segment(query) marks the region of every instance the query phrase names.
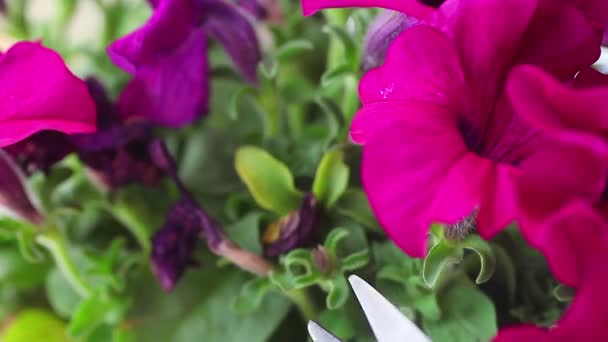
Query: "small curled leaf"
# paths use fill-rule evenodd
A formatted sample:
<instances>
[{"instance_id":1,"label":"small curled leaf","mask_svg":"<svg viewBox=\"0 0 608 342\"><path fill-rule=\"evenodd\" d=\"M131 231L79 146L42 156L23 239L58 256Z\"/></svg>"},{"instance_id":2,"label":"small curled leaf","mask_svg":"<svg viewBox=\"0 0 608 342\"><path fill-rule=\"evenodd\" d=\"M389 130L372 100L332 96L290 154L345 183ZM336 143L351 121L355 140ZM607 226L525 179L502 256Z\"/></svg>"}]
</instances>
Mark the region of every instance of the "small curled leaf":
<instances>
[{"instance_id":1,"label":"small curled leaf","mask_svg":"<svg viewBox=\"0 0 608 342\"><path fill-rule=\"evenodd\" d=\"M496 256L490 244L482 239L477 235L470 235L460 243L463 248L473 251L479 256L480 262L480 269L475 281L477 284L481 284L489 280L493 275L496 269Z\"/></svg>"},{"instance_id":2,"label":"small curled leaf","mask_svg":"<svg viewBox=\"0 0 608 342\"><path fill-rule=\"evenodd\" d=\"M463 257L463 253L462 249L442 242L440 242L430 249L423 263L423 280L430 288L434 288L443 272L451 265L460 263Z\"/></svg>"}]
</instances>

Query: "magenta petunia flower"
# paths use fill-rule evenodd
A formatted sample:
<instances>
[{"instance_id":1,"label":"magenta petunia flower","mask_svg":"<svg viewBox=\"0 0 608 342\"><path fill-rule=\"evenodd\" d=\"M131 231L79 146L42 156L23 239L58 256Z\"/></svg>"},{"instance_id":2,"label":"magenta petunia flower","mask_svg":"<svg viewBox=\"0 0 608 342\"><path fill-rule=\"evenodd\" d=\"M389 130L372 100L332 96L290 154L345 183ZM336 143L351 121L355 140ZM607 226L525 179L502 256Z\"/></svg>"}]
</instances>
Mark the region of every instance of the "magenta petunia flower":
<instances>
[{"instance_id":1,"label":"magenta petunia flower","mask_svg":"<svg viewBox=\"0 0 608 342\"><path fill-rule=\"evenodd\" d=\"M350 128L353 141L363 144L362 179L373 210L390 237L408 254L419 257L425 256L428 230L431 223L438 222L451 225L476 216L476 228L487 239L524 215L528 208L520 206L518 191L521 174L546 169L542 162L556 153L573 168L567 172L552 168L543 181L556 183L565 178L583 188L600 178L599 173L588 171L586 167L595 166L603 151L594 139L585 140L567 134L551 137L514 114L504 90L505 80L512 66L523 63L537 64L563 79L571 79L578 70L593 63L599 55L601 33L571 1L525 0L448 0L436 11L427 16L425 24L416 25L402 33L391 46L384 65L367 73L361 81L359 90L363 105ZM530 201L542 202L554 195L568 195L569 188L554 187L551 192L534 194ZM379 1L376 5L387 5Z\"/></svg>"},{"instance_id":2,"label":"magenta petunia flower","mask_svg":"<svg viewBox=\"0 0 608 342\"><path fill-rule=\"evenodd\" d=\"M556 136L568 131L570 135L598 141L598 151L608 145L608 77L590 68L582 70L572 82L565 84L552 77L536 66L520 66L513 71L508 83L508 91L516 112L549 134ZM522 233L531 244L545 252L556 275L563 283L574 286L579 282L578 269L571 256L568 238L562 241L554 233L550 225L522 225ZM569 184L565 178L559 186L569 188L571 193L578 189L579 199L587 199L588 207L594 207L598 213L608 220L608 177L605 171L608 166L608 157L604 156L596 165L587 165L587 171L579 176L588 179L587 186L580 186L579 182ZM535 207L536 211L530 211L524 219L528 221L539 222L548 212L568 205L568 198L556 196L541 203L526 203ZM543 174L531 174L524 180L526 186L522 188L522 199L528 198L528 193L538 192L555 185L542 182ZM546 164L554 166L566 165L555 154ZM587 176L591 174L599 174L599 178Z\"/></svg>"},{"instance_id":3,"label":"magenta petunia flower","mask_svg":"<svg viewBox=\"0 0 608 342\"><path fill-rule=\"evenodd\" d=\"M243 10L224 0L197 1L193 0L158 0L150 2L154 10L152 17L142 27L111 44L107 51L116 65L133 75L133 79L124 91L119 102L120 112L129 117L145 118L155 123L172 127L178 127L192 122L208 110L209 90L209 74L207 56L207 36L211 36L223 46L245 78L252 83L256 81L256 71L261 55L254 27Z\"/></svg>"},{"instance_id":4,"label":"magenta petunia flower","mask_svg":"<svg viewBox=\"0 0 608 342\"><path fill-rule=\"evenodd\" d=\"M16 44L0 56L0 147L13 144L41 130L54 130L70 134L74 133L91 132L95 130L96 115L94 102L88 92L85 83L70 72L59 55L55 52L38 43L30 42L22 42Z\"/></svg>"},{"instance_id":5,"label":"magenta petunia flower","mask_svg":"<svg viewBox=\"0 0 608 342\"><path fill-rule=\"evenodd\" d=\"M576 271L577 281L570 286L576 288L576 296L564 315L551 329L544 329L532 326L522 326L503 329L493 341L500 342L539 341L605 341L605 328L608 323L608 318L605 314L605 309L608 304L608 298L604 294L608 284L608 227L605 220L599 216L585 203L573 203L568 207L546 222L551 232L548 237L552 240L541 248L553 270L568 267ZM567 254L567 258L559 260L554 258L555 253Z\"/></svg>"}]
</instances>

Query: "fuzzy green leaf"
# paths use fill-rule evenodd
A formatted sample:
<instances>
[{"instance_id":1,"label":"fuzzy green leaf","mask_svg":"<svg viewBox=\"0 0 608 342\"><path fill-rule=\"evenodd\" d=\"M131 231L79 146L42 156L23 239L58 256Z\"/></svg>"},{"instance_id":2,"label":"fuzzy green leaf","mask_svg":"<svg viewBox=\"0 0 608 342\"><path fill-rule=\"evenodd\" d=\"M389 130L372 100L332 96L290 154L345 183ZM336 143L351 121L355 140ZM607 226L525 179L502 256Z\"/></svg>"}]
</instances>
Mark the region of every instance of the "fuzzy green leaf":
<instances>
[{"instance_id":1,"label":"fuzzy green leaf","mask_svg":"<svg viewBox=\"0 0 608 342\"><path fill-rule=\"evenodd\" d=\"M489 280L493 275L496 268L496 257L491 245L487 242L483 240L477 235L470 235L460 243L463 248L474 251L478 256L480 260L480 269L475 281L477 284L481 284Z\"/></svg>"},{"instance_id":2,"label":"fuzzy green leaf","mask_svg":"<svg viewBox=\"0 0 608 342\"><path fill-rule=\"evenodd\" d=\"M457 247L449 245L441 241L440 243L432 247L429 251L423 263L423 278L426 284L431 288L435 286L441 275L448 266L460 263L463 257L463 250Z\"/></svg>"},{"instance_id":3,"label":"fuzzy green leaf","mask_svg":"<svg viewBox=\"0 0 608 342\"><path fill-rule=\"evenodd\" d=\"M241 179L247 186L256 201L261 207L272 211L280 215L286 215L299 207L302 195L299 191L295 189L293 177L287 166L262 149L252 146L244 146L237 150L235 161L235 167Z\"/></svg>"},{"instance_id":4,"label":"fuzzy green leaf","mask_svg":"<svg viewBox=\"0 0 608 342\"><path fill-rule=\"evenodd\" d=\"M349 176L349 169L343 160L343 151L336 149L329 152L324 155L317 169L313 186L313 192L319 201L325 204L325 208L331 208L342 195L345 191L348 184Z\"/></svg>"}]
</instances>

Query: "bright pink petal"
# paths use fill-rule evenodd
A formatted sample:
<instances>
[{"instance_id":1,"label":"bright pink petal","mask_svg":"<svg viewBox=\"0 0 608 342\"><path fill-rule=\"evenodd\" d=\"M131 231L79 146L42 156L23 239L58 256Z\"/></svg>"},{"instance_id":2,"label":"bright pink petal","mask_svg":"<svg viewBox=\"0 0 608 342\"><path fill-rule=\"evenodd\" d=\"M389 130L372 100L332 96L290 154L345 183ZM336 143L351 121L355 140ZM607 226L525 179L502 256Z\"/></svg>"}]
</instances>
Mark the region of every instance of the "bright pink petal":
<instances>
[{"instance_id":1,"label":"bright pink petal","mask_svg":"<svg viewBox=\"0 0 608 342\"><path fill-rule=\"evenodd\" d=\"M597 26L592 25L584 14L576 5L576 1L564 0L540 0L535 14L521 42L516 60L517 64L534 64L542 66L543 68L561 79L570 79L582 68L587 67L596 61L600 54L601 32Z\"/></svg>"},{"instance_id":2,"label":"bright pink petal","mask_svg":"<svg viewBox=\"0 0 608 342\"><path fill-rule=\"evenodd\" d=\"M401 12L414 17L422 19L428 19L436 10L432 7L424 5L418 0L401 0L397 1L391 0L302 0L303 15L307 16L311 15L322 9L333 8L356 7L376 7L389 9Z\"/></svg>"},{"instance_id":3,"label":"bright pink petal","mask_svg":"<svg viewBox=\"0 0 608 342\"><path fill-rule=\"evenodd\" d=\"M476 0L455 0L444 3L440 8L438 18L434 24L443 32L457 49L465 69L465 74L472 92L468 96L470 101L474 101L470 113L470 122L479 122L481 131L489 124L491 113L497 98L502 89L506 74L519 50L521 41L532 18L539 0L508 0L498 1Z\"/></svg>"},{"instance_id":4,"label":"bright pink petal","mask_svg":"<svg viewBox=\"0 0 608 342\"><path fill-rule=\"evenodd\" d=\"M603 28L608 26L608 2L603 0L577 0L576 3L579 8L588 16L591 21L595 21L598 26Z\"/></svg>"},{"instance_id":5,"label":"bright pink petal","mask_svg":"<svg viewBox=\"0 0 608 342\"><path fill-rule=\"evenodd\" d=\"M485 185L485 190L482 198L479 212L477 218L477 228L481 236L486 239L490 239L509 225L518 220L520 215L520 207L519 200L517 195L516 186L520 173L517 168L507 165L498 164L495 168L493 176L489 177Z\"/></svg>"},{"instance_id":6,"label":"bright pink petal","mask_svg":"<svg viewBox=\"0 0 608 342\"><path fill-rule=\"evenodd\" d=\"M355 142L364 143L371 128L385 119L375 116L376 111L367 105L376 102L399 101L416 101L422 103L429 103L450 108L457 113L465 110L461 104L464 80L458 58L454 49L445 39L441 33L428 26L419 25L407 30L396 39L389 49L384 65L367 72L359 84L359 93L364 106L357 115L351 127L351 137Z\"/></svg>"},{"instance_id":7,"label":"bright pink petal","mask_svg":"<svg viewBox=\"0 0 608 342\"><path fill-rule=\"evenodd\" d=\"M406 102L375 104L376 116L387 118L384 125L369 135L363 150L362 175L364 186L373 209L389 236L408 254L415 257L423 257L426 252L426 243L429 226L432 222L446 221L451 224L468 215L475 209L481 180L472 183L465 181L468 172L483 179L488 166L476 156L468 151L457 129L454 114L441 107L425 104ZM446 193L450 193L450 206L445 197Z\"/></svg>"},{"instance_id":8,"label":"bright pink petal","mask_svg":"<svg viewBox=\"0 0 608 342\"><path fill-rule=\"evenodd\" d=\"M511 327L500 330L498 334L493 340L493 342L548 342L552 341L547 331L537 327L531 326L521 326L517 327Z\"/></svg>"},{"instance_id":9,"label":"bright pink petal","mask_svg":"<svg viewBox=\"0 0 608 342\"><path fill-rule=\"evenodd\" d=\"M55 130L67 133L80 133L91 132L95 130L96 117L96 109L85 83L72 74L67 68L59 55L37 43L23 42L15 45L0 57L0 147L9 145L25 138L41 130Z\"/></svg>"},{"instance_id":10,"label":"bright pink petal","mask_svg":"<svg viewBox=\"0 0 608 342\"><path fill-rule=\"evenodd\" d=\"M133 79L127 86L121 95L119 102L119 109L121 116L129 118L142 118L163 126L178 127L191 123L207 111L209 93L207 57L205 32L200 29L193 31L187 40L171 54L166 55L144 66L137 71Z\"/></svg>"},{"instance_id":11,"label":"bright pink petal","mask_svg":"<svg viewBox=\"0 0 608 342\"><path fill-rule=\"evenodd\" d=\"M508 92L517 113L528 121L547 131L576 130L598 134L608 134L608 87L595 88L582 90L575 90L558 81L547 74L539 68L530 66L520 66L513 71L508 82Z\"/></svg>"},{"instance_id":12,"label":"bright pink petal","mask_svg":"<svg viewBox=\"0 0 608 342\"><path fill-rule=\"evenodd\" d=\"M581 70L577 75L573 82L572 81L572 86L577 89L581 89L601 87L608 87L608 75L603 74L596 70L591 67L586 67Z\"/></svg>"}]
</instances>

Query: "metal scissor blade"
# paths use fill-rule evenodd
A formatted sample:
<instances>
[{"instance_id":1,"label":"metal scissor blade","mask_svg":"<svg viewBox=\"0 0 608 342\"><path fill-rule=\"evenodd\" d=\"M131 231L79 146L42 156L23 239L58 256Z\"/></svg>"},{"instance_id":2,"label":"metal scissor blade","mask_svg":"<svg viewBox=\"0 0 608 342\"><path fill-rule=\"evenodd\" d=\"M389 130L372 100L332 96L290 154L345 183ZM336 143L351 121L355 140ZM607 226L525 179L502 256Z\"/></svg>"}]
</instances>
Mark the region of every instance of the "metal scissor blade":
<instances>
[{"instance_id":1,"label":"metal scissor blade","mask_svg":"<svg viewBox=\"0 0 608 342\"><path fill-rule=\"evenodd\" d=\"M309 321L307 326L309 334L314 342L340 342L340 340L326 330L315 322L313 321Z\"/></svg>"},{"instance_id":2,"label":"metal scissor blade","mask_svg":"<svg viewBox=\"0 0 608 342\"><path fill-rule=\"evenodd\" d=\"M401 342L405 341L412 342L430 342L431 340L412 322L407 318L392 304L372 287L362 279L354 275L350 275L349 281L374 333L375 336L379 342Z\"/></svg>"}]
</instances>

